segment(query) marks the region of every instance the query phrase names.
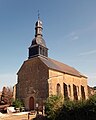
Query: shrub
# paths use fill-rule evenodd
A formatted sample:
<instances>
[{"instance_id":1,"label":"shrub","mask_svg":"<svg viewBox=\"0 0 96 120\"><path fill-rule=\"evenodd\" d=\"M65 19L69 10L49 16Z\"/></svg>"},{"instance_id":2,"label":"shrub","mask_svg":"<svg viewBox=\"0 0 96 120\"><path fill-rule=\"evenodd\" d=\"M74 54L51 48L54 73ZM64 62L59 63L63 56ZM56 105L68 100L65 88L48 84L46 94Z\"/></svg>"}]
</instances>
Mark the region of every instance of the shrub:
<instances>
[{"instance_id":1,"label":"shrub","mask_svg":"<svg viewBox=\"0 0 96 120\"><path fill-rule=\"evenodd\" d=\"M48 118L54 120L56 116L58 110L62 107L63 103L63 98L60 94L60 96L52 95L46 100L45 105L45 111L47 115Z\"/></svg>"},{"instance_id":2,"label":"shrub","mask_svg":"<svg viewBox=\"0 0 96 120\"><path fill-rule=\"evenodd\" d=\"M77 119L79 120L83 120L84 119L82 117L83 116L86 114L85 113L83 109L85 105L86 105L86 102L84 101L72 101L68 100L66 101L65 101L60 111L57 112L57 116L56 116L55 120L77 120ZM79 117L80 117L83 119L81 119L79 119ZM81 115L82 115L81 117L80 114ZM82 111L83 110L83 113Z\"/></svg>"},{"instance_id":3,"label":"shrub","mask_svg":"<svg viewBox=\"0 0 96 120\"><path fill-rule=\"evenodd\" d=\"M63 107L62 105L62 109L58 112L57 111L57 115L55 119L56 120L96 120L96 95L95 95L91 97L87 100L83 101L65 101Z\"/></svg>"},{"instance_id":4,"label":"shrub","mask_svg":"<svg viewBox=\"0 0 96 120\"><path fill-rule=\"evenodd\" d=\"M64 99L60 99L63 97L57 96L51 96L47 99L46 104L46 113L49 119L50 117L50 120L96 120L96 94L92 96L89 99L84 101L85 100L75 101L65 100L63 104L62 100Z\"/></svg>"},{"instance_id":5,"label":"shrub","mask_svg":"<svg viewBox=\"0 0 96 120\"><path fill-rule=\"evenodd\" d=\"M13 100L12 106L14 106L16 108L20 108L24 106L23 102L18 99L17 98L14 102Z\"/></svg>"}]
</instances>

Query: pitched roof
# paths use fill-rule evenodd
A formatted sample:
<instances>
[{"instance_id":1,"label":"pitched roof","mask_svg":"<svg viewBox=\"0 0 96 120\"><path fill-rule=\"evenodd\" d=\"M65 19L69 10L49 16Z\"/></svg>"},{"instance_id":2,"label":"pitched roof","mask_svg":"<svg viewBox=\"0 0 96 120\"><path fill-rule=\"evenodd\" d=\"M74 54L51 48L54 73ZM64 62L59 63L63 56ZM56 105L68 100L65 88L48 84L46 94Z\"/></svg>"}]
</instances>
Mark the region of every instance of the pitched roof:
<instances>
[{"instance_id":1,"label":"pitched roof","mask_svg":"<svg viewBox=\"0 0 96 120\"><path fill-rule=\"evenodd\" d=\"M35 57L34 57L25 61L24 62L20 69L19 70L17 74L19 73L24 64L28 64L35 58L35 59L39 59L50 69L58 71L64 73L75 76L79 77L83 77L88 78L86 76L82 74L74 68L67 65L58 61L52 59L47 57L42 56L39 56ZM30 61L30 62L29 63L29 61Z\"/></svg>"},{"instance_id":2,"label":"pitched roof","mask_svg":"<svg viewBox=\"0 0 96 120\"><path fill-rule=\"evenodd\" d=\"M88 78L86 76L82 74L74 68L67 65L58 61L54 60L50 58L40 57L39 55L39 58L48 68L58 71L72 75L80 77L84 77Z\"/></svg>"}]
</instances>

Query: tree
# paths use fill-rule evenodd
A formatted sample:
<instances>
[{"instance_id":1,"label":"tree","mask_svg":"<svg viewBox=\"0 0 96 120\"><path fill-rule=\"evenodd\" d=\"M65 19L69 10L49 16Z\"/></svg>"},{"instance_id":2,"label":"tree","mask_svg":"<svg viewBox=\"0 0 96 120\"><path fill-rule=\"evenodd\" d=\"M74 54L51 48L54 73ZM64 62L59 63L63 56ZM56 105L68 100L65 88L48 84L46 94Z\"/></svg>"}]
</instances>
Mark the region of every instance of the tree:
<instances>
[{"instance_id":1,"label":"tree","mask_svg":"<svg viewBox=\"0 0 96 120\"><path fill-rule=\"evenodd\" d=\"M8 87L3 87L2 91L1 100L4 104L10 104L11 106L13 96L13 92L11 86L10 88Z\"/></svg>"},{"instance_id":2,"label":"tree","mask_svg":"<svg viewBox=\"0 0 96 120\"><path fill-rule=\"evenodd\" d=\"M63 103L63 98L60 94L59 96L55 95L51 95L50 98L49 96L45 103L45 111L47 115L48 118L54 120L55 120L56 114L58 110L62 107Z\"/></svg>"}]
</instances>

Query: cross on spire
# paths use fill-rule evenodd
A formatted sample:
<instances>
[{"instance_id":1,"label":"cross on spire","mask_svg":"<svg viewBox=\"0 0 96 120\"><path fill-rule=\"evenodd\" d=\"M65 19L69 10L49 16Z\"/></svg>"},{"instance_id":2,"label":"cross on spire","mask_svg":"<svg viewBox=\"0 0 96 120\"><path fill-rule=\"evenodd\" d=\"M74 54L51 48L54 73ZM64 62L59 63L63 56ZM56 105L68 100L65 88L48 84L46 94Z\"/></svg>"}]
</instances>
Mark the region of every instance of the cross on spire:
<instances>
[{"instance_id":1,"label":"cross on spire","mask_svg":"<svg viewBox=\"0 0 96 120\"><path fill-rule=\"evenodd\" d=\"M38 21L40 18L40 14L38 9Z\"/></svg>"}]
</instances>

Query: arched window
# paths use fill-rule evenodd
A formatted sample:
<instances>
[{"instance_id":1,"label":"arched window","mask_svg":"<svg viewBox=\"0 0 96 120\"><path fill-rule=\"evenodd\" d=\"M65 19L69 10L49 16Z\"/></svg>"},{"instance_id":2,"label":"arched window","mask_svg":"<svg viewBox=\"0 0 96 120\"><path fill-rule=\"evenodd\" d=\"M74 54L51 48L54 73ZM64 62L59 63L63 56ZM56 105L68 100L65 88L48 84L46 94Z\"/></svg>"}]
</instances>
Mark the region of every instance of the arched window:
<instances>
[{"instance_id":1,"label":"arched window","mask_svg":"<svg viewBox=\"0 0 96 120\"><path fill-rule=\"evenodd\" d=\"M69 97L71 97L71 87L72 86L68 85L69 89Z\"/></svg>"},{"instance_id":2,"label":"arched window","mask_svg":"<svg viewBox=\"0 0 96 120\"><path fill-rule=\"evenodd\" d=\"M81 96L84 101L85 99L85 93L84 86L81 85Z\"/></svg>"},{"instance_id":3,"label":"arched window","mask_svg":"<svg viewBox=\"0 0 96 120\"><path fill-rule=\"evenodd\" d=\"M73 90L74 100L78 100L77 89L76 85L73 84Z\"/></svg>"},{"instance_id":4,"label":"arched window","mask_svg":"<svg viewBox=\"0 0 96 120\"><path fill-rule=\"evenodd\" d=\"M79 86L77 86L77 94L79 97Z\"/></svg>"},{"instance_id":5,"label":"arched window","mask_svg":"<svg viewBox=\"0 0 96 120\"><path fill-rule=\"evenodd\" d=\"M60 95L61 93L61 87L59 83L57 85L57 95Z\"/></svg>"},{"instance_id":6,"label":"arched window","mask_svg":"<svg viewBox=\"0 0 96 120\"><path fill-rule=\"evenodd\" d=\"M67 98L68 100L68 91L67 84L63 83L64 96L65 101Z\"/></svg>"}]
</instances>

